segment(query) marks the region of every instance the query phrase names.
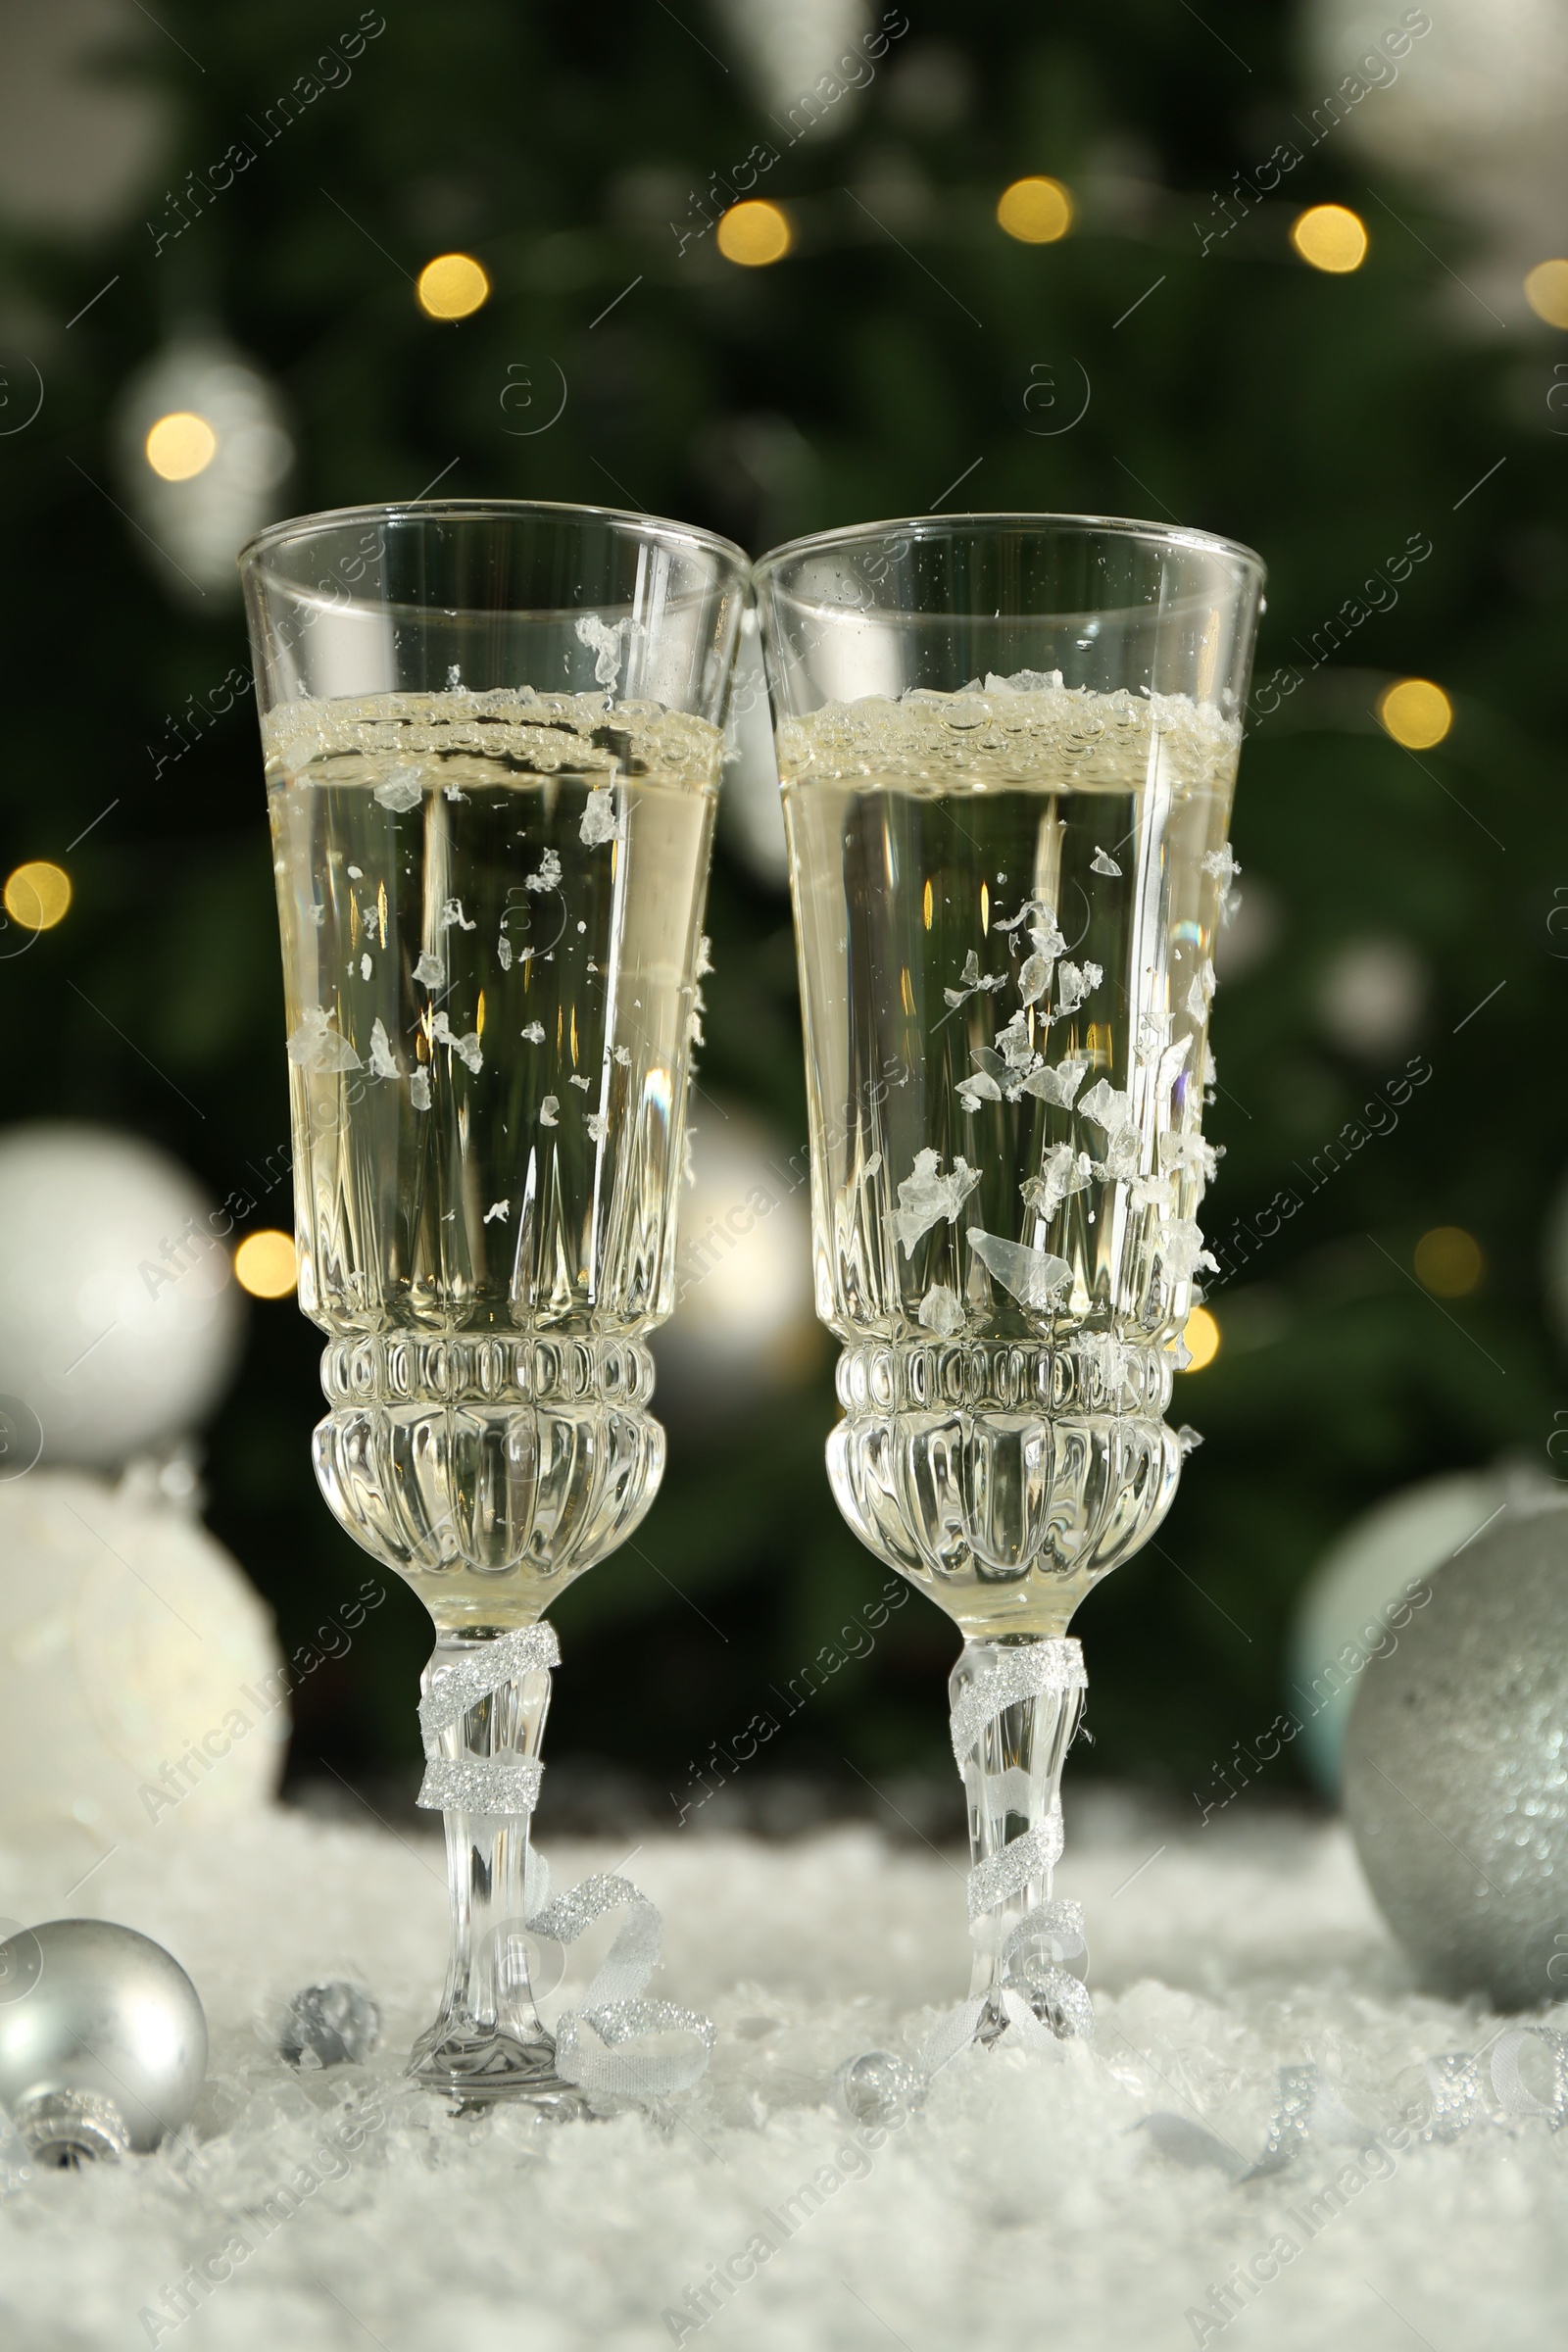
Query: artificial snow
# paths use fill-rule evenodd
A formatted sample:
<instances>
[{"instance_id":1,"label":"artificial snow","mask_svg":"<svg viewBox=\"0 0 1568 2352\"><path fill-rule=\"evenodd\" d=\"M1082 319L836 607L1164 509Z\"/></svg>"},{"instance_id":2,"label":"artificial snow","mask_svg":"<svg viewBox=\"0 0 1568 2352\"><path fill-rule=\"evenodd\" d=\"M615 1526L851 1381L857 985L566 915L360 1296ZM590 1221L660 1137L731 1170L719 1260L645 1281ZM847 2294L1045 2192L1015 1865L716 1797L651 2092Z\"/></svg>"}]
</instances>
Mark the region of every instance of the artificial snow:
<instances>
[{"instance_id":1,"label":"artificial snow","mask_svg":"<svg viewBox=\"0 0 1568 2352\"><path fill-rule=\"evenodd\" d=\"M931 1148L916 1152L911 1174L898 1185L899 1207L892 1213L892 1225L909 1259L917 1243L941 1218L954 1224L963 1201L980 1182L980 1171L969 1166L961 1156L956 1156L951 1173L945 1177L939 1174L941 1155Z\"/></svg>"},{"instance_id":2,"label":"artificial snow","mask_svg":"<svg viewBox=\"0 0 1568 2352\"><path fill-rule=\"evenodd\" d=\"M560 1101L555 1095L546 1095L540 1104L538 1116L540 1125L546 1127L556 1127L559 1123Z\"/></svg>"},{"instance_id":3,"label":"artificial snow","mask_svg":"<svg viewBox=\"0 0 1568 2352\"><path fill-rule=\"evenodd\" d=\"M579 836L582 843L590 847L624 839L624 822L616 816L613 791L609 788L595 788L589 792L579 825Z\"/></svg>"},{"instance_id":4,"label":"artificial snow","mask_svg":"<svg viewBox=\"0 0 1568 2352\"><path fill-rule=\"evenodd\" d=\"M1121 877L1122 869L1117 861L1106 852L1097 845L1095 856L1091 861L1091 870L1099 874L1113 877Z\"/></svg>"},{"instance_id":5,"label":"artificial snow","mask_svg":"<svg viewBox=\"0 0 1568 2352\"><path fill-rule=\"evenodd\" d=\"M370 1042L370 1055L369 1066L373 1076L384 1079L395 1079L400 1075L388 1034L383 1021L378 1016L372 1023Z\"/></svg>"},{"instance_id":6,"label":"artificial snow","mask_svg":"<svg viewBox=\"0 0 1568 2352\"><path fill-rule=\"evenodd\" d=\"M972 1228L964 1238L996 1281L1022 1304L1039 1310L1059 1303L1061 1292L1071 1284L1072 1270L1068 1262L1055 1254Z\"/></svg>"},{"instance_id":7,"label":"artificial snow","mask_svg":"<svg viewBox=\"0 0 1568 2352\"><path fill-rule=\"evenodd\" d=\"M1389 2352L1422 2340L1442 2352L1542 2352L1568 2319L1568 2149L1543 2119L1393 2145L1391 2124L1426 2060L1487 2044L1498 2025L1481 2009L1421 1995L1371 1906L1344 1831L1242 1804L1200 1827L1069 1783L1058 1892L1085 1902L1098 2031L1093 2046L969 2048L937 2077L924 2108L887 2134L855 2131L834 2099L843 2061L877 2046L909 2056L967 1981L961 1855L891 1844L862 1825L779 1845L707 1826L576 1846L550 1839L548 1770L539 1822L559 1885L623 1866L665 1914L665 1959L649 1992L706 2011L719 2031L708 2075L660 2109L552 2127L514 2107L460 2119L400 2082L404 2052L429 2018L445 1963L445 1894L439 1832L330 1825L279 1810L198 1837L165 1826L117 1850L77 1888L91 1855L0 1851L0 1911L28 1921L74 1913L121 1920L165 1943L193 1975L212 2028L209 2081L183 2143L118 2167L40 2175L0 2208L0 2262L7 2352L138 2352L150 2341L222 2352L662 2352L678 2339L723 2352L987 2352L1009 2345L1094 2352L1175 2352L1200 2341L1267 2352ZM368 2064L298 2073L275 2053L275 2020L302 1985L350 1972L368 1984L383 2012L384 2043ZM1315 2137L1279 2172L1237 2178L1263 2151L1282 2069L1316 2063L1334 2099L1381 2137L1358 2150ZM141 2319L270 2198L279 2218L177 2329ZM1188 2318L1284 2233L1298 2250L1206 2330ZM603 1953L585 1938L546 2014L560 2012ZM763 2230L777 2247L749 2278L740 2252ZM690 2295L733 2266L700 2328Z\"/></svg>"},{"instance_id":8,"label":"artificial snow","mask_svg":"<svg viewBox=\"0 0 1568 2352\"><path fill-rule=\"evenodd\" d=\"M964 1326L964 1315L960 1301L950 1286L934 1282L927 1291L918 1307L918 1322L939 1337L951 1337Z\"/></svg>"},{"instance_id":9,"label":"artificial snow","mask_svg":"<svg viewBox=\"0 0 1568 2352\"><path fill-rule=\"evenodd\" d=\"M360 1069L363 1065L353 1047L331 1023L328 1014L318 1004L303 1007L299 1024L288 1038L286 1048L289 1058L305 1072L330 1073Z\"/></svg>"}]
</instances>

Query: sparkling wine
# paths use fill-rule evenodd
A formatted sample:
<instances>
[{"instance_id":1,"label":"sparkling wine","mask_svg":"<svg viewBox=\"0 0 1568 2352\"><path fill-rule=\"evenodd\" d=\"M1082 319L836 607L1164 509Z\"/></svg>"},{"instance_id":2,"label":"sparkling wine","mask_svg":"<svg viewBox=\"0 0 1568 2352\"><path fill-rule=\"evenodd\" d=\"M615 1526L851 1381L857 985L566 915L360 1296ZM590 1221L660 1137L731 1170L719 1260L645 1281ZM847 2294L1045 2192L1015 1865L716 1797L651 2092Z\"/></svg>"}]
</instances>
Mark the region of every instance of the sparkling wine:
<instances>
[{"instance_id":1,"label":"sparkling wine","mask_svg":"<svg viewBox=\"0 0 1568 2352\"><path fill-rule=\"evenodd\" d=\"M594 1527L626 1531L623 1471L657 1485L658 1427L642 1413L652 1376L638 1339L670 1308L673 1279L672 1180L678 1168L700 953L699 924L722 738L705 720L597 697L522 693L398 695L279 707L266 720L269 789L282 932L299 1226L301 1306L341 1344L326 1356L327 1393L340 1407L318 1439L318 1466L339 1514L451 1618L531 1615L549 1592L497 1592L498 1570L523 1586L577 1573L599 1555Z\"/></svg>"},{"instance_id":2,"label":"sparkling wine","mask_svg":"<svg viewBox=\"0 0 1568 2352\"><path fill-rule=\"evenodd\" d=\"M1094 694L1029 674L966 692L832 706L780 726L811 1089L818 1313L849 1341L840 1389L850 1414L829 1453L842 1504L877 1547L922 1578L969 1631L1066 1615L1097 1569L1095 1479L1127 1481L1111 1418L1146 1419L1152 1474L1175 1483L1158 1414L1203 1248L1196 1213L1214 1155L1201 1137L1214 930L1235 870L1225 836L1240 735L1234 723L1182 698ZM957 1492L981 1495L986 1537L947 1540L944 1516ZM1101 1446L1054 1444L1076 1415L1102 1424Z\"/></svg>"}]
</instances>

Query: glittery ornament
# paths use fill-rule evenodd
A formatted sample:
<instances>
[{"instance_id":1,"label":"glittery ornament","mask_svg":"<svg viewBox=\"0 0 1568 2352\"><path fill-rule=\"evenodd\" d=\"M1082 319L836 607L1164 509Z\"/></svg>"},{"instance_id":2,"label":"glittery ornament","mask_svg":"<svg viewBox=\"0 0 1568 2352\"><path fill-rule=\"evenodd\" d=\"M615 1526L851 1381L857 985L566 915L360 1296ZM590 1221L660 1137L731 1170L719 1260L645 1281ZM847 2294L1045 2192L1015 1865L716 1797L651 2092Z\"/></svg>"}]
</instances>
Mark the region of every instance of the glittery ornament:
<instances>
[{"instance_id":1,"label":"glittery ornament","mask_svg":"<svg viewBox=\"0 0 1568 2352\"><path fill-rule=\"evenodd\" d=\"M1499 1525L1432 1579L1433 1599L1401 1632L1396 1649L1370 1662L1360 1678L1345 1751L1345 1803L1364 1870L1386 1917L1432 1987L1452 1995L1483 1991L1498 2006L1514 2009L1562 1999L1568 1991L1568 1516L1555 1510Z\"/></svg>"},{"instance_id":2,"label":"glittery ornament","mask_svg":"<svg viewBox=\"0 0 1568 2352\"><path fill-rule=\"evenodd\" d=\"M323 2068L345 2063L359 2064L372 2054L379 2040L380 2015L378 2006L366 1987L347 1980L333 1980L305 1986L290 2002L279 2037L279 2052L288 2063L300 2067L307 2059Z\"/></svg>"},{"instance_id":3,"label":"glittery ornament","mask_svg":"<svg viewBox=\"0 0 1568 2352\"><path fill-rule=\"evenodd\" d=\"M208 2042L205 2015L191 1980L164 1948L131 1929L106 1922L74 1919L18 1931L0 1945L0 2097L31 2158L41 2165L62 2165L150 2151L187 2120L204 2081Z\"/></svg>"}]
</instances>

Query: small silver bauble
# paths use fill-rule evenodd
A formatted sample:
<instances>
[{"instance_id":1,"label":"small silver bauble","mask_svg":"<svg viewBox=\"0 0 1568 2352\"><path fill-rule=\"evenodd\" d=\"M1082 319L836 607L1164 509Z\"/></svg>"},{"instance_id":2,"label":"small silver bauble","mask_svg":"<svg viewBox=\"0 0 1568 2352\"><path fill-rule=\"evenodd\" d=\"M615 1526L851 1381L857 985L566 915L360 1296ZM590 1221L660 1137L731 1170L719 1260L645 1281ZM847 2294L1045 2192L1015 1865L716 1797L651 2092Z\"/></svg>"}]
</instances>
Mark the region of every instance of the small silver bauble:
<instances>
[{"instance_id":1,"label":"small silver bauble","mask_svg":"<svg viewBox=\"0 0 1568 2352\"><path fill-rule=\"evenodd\" d=\"M360 2063L373 2053L379 2039L380 2016L377 2004L365 1986L346 1980L333 1980L305 1986L289 2003L279 2036L279 2051L287 2062L298 2067L309 2059L322 2068L345 2063Z\"/></svg>"},{"instance_id":2,"label":"small silver bauble","mask_svg":"<svg viewBox=\"0 0 1568 2352\"><path fill-rule=\"evenodd\" d=\"M1568 1996L1568 1514L1559 1509L1504 1521L1431 1578L1432 1598L1399 1633L1396 1648L1370 1661L1362 1673L1348 1728L1344 1771L1345 1805L1366 1876L1387 1918L1431 1985L1452 1996L1484 1991L1499 2007L1519 2009Z\"/></svg>"},{"instance_id":3,"label":"small silver bauble","mask_svg":"<svg viewBox=\"0 0 1568 2352\"><path fill-rule=\"evenodd\" d=\"M924 2104L927 2083L918 2072L890 2052L874 2049L848 2061L839 2071L838 2085L844 2105L855 2122L865 2127L886 2127L904 2119Z\"/></svg>"},{"instance_id":4,"label":"small silver bauble","mask_svg":"<svg viewBox=\"0 0 1568 2352\"><path fill-rule=\"evenodd\" d=\"M0 2099L35 2162L60 2165L151 2150L188 2119L204 2082L208 2041L203 2007L187 1975L162 1946L128 1928L100 1921L63 1920L17 1932L0 1945Z\"/></svg>"}]
</instances>

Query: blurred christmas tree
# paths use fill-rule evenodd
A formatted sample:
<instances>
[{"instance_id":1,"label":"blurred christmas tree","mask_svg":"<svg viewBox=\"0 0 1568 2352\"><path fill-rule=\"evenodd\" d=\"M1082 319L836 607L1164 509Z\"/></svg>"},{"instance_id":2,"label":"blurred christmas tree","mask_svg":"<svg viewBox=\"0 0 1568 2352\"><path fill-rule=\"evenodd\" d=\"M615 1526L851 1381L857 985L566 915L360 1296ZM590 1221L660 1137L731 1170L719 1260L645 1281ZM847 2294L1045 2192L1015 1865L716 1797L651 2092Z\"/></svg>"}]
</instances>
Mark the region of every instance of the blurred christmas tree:
<instances>
[{"instance_id":1,"label":"blurred christmas tree","mask_svg":"<svg viewBox=\"0 0 1568 2352\"><path fill-rule=\"evenodd\" d=\"M552 13L469 0L364 11L167 4L99 57L104 95L145 107L156 178L131 154L114 226L71 220L82 172L35 122L12 150L0 274L7 738L4 859L64 865L74 900L52 931L7 930L12 1117L86 1114L158 1135L263 1225L288 1222L279 987L259 765L225 530L240 517L444 491L645 505L762 545L816 526L954 505L1175 516L1259 547L1273 575L1234 837L1245 873L1218 1016L1217 1355L1182 1382L1181 1407L1207 1435L1167 1529L1086 1610L1100 1765L1187 1785L1273 1715L1290 1597L1324 1542L1367 1499L1434 1470L1517 1450L1546 1465L1558 1362L1541 1304L1542 1231L1568 1151L1555 1054L1562 942L1549 927L1568 864L1555 702L1568 592L1563 492L1565 265L1517 292L1534 226L1463 230L1464 201L1496 158L1429 112L1469 23L1428 31L1337 3L1305 29L1270 10L1170 11L1132 1L1049 30L997 0L869 16L745 1ZM916 1601L852 1659L840 1635L886 1580L837 1521L820 1462L833 1405L823 1347L736 1414L680 1420L666 1490L635 1545L574 1589L559 1612L571 1662L551 1741L674 1778L824 1650L839 1659L771 1750L774 1763L837 1770L941 1762L950 1628ZM258 1308L246 1370L211 1438L212 1517L301 1642L362 1569L318 1498L306 1459L318 1341L287 1304ZM753 1108L793 1151L805 1123L787 904L728 850L714 867L705 1090ZM300 1754L352 1767L412 1752L422 1614L403 1596L301 1695ZM1454 159L1450 209L1397 172L1400 141ZM145 455L148 424L230 402L216 457L187 420ZM27 170L65 196L29 226ZM454 251L484 272L420 276ZM1380 700L1406 675L1443 692ZM715 227L739 198L773 208Z\"/></svg>"}]
</instances>

